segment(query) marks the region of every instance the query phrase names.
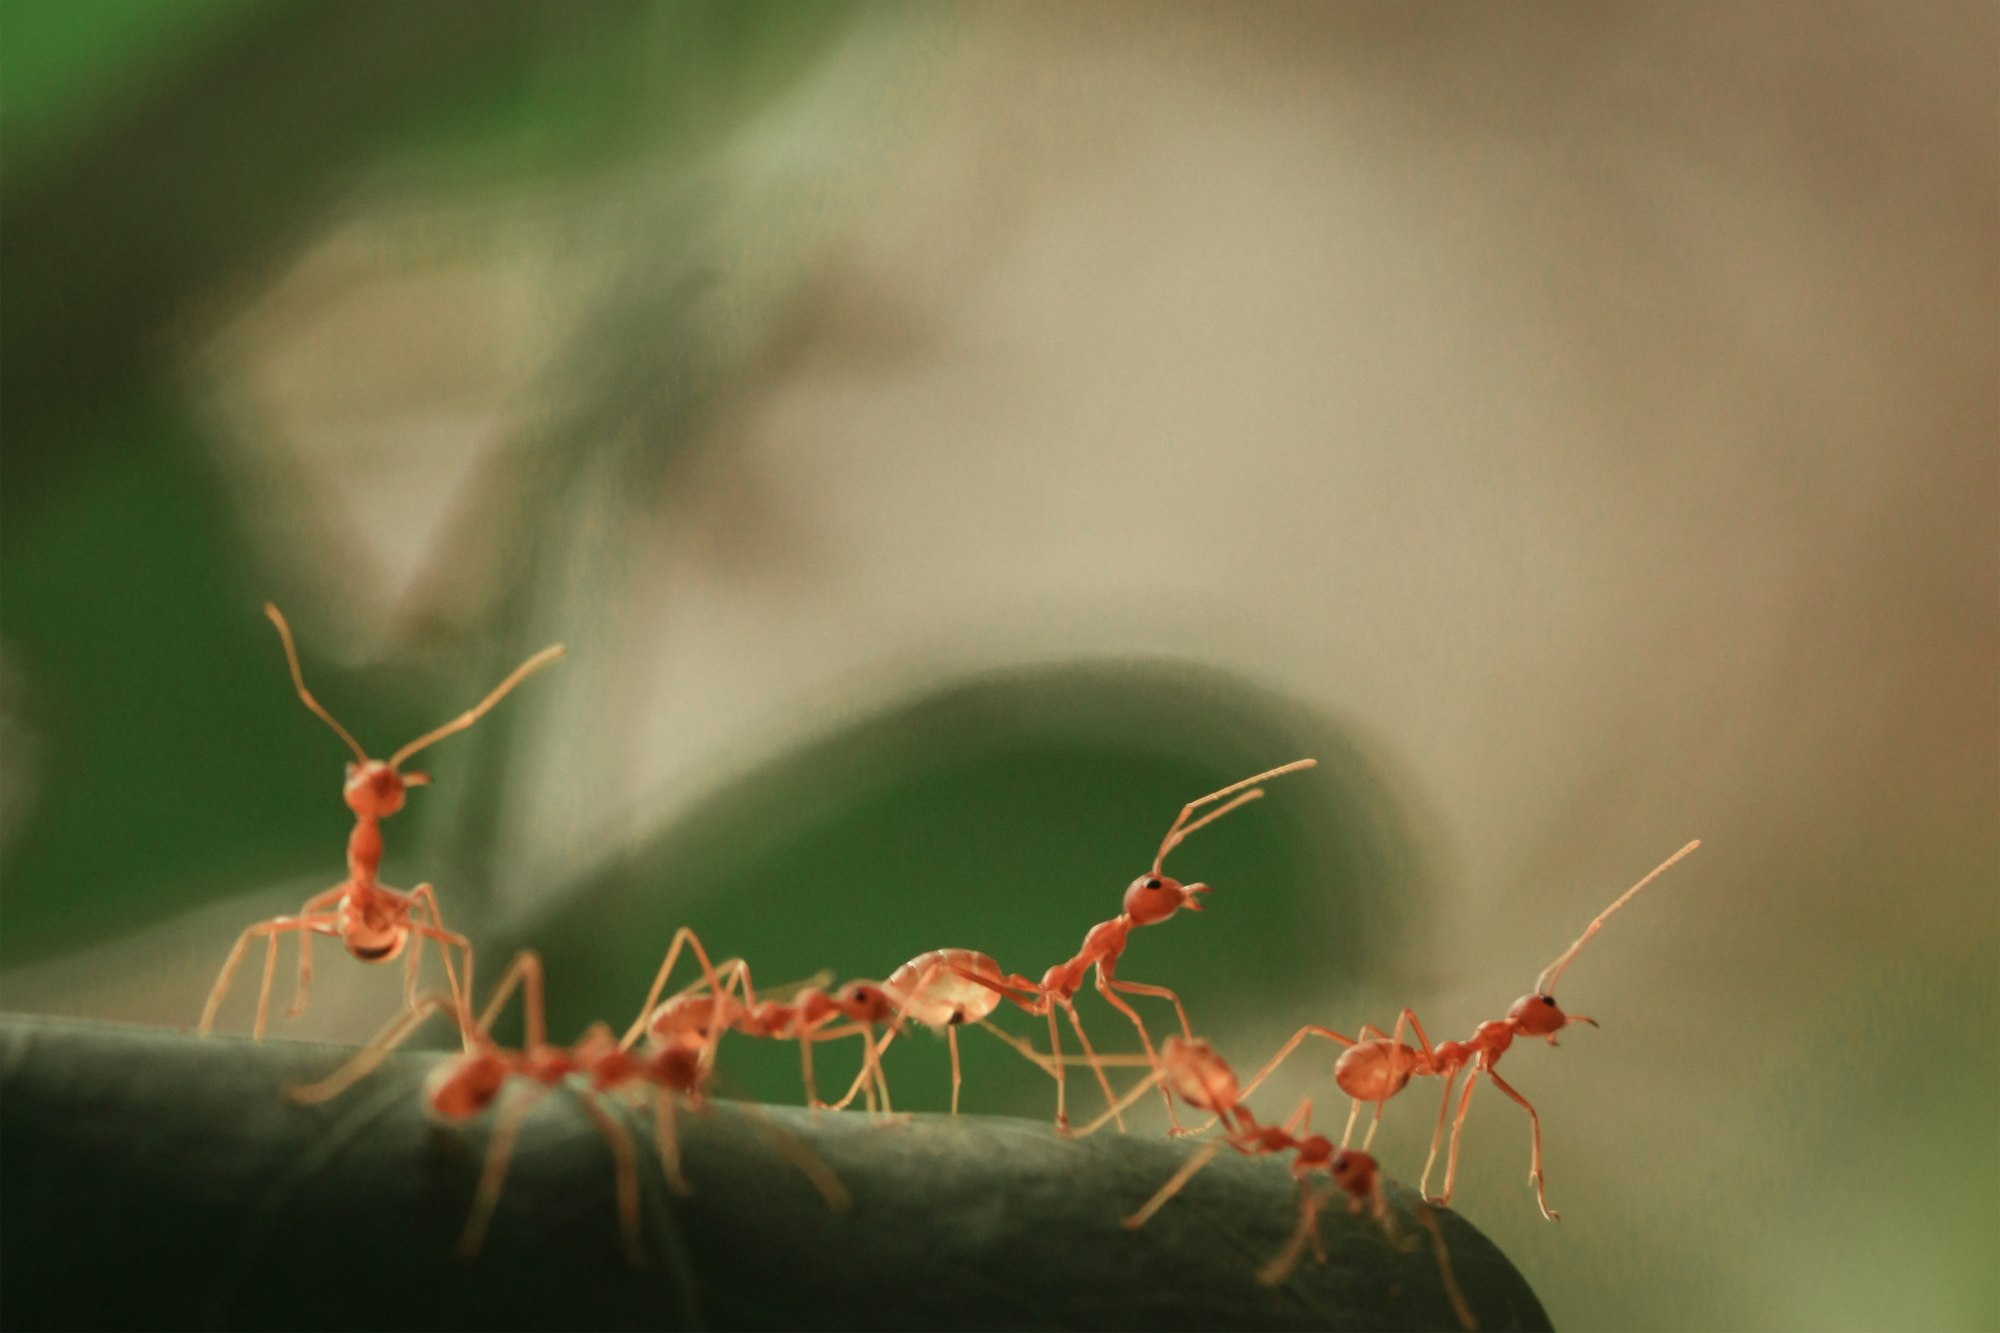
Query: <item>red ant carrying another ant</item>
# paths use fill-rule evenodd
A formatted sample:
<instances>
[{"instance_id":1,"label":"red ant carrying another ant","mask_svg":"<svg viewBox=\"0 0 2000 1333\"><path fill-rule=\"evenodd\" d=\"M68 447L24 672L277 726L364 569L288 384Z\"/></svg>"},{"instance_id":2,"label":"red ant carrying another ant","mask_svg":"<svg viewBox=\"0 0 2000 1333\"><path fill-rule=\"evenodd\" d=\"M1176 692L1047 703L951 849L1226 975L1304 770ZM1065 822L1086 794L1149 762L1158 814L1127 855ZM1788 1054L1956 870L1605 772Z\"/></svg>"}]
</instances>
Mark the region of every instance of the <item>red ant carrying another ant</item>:
<instances>
[{"instance_id":1,"label":"red ant carrying another ant","mask_svg":"<svg viewBox=\"0 0 2000 1333\"><path fill-rule=\"evenodd\" d=\"M473 966L471 945L466 936L444 929L434 887L424 882L407 894L382 884L377 877L384 847L379 822L403 809L408 787L427 785L428 774L400 772L401 763L434 743L470 727L523 680L565 653L562 645L552 645L529 657L473 708L397 750L386 762L369 758L351 734L313 696L304 683L295 644L287 622L275 606L267 603L263 610L279 632L297 694L352 750L357 760L347 766L343 797L356 819L347 847L348 879L307 900L297 915L279 917L251 926L239 936L208 996L197 1031L208 1034L243 956L254 938L264 937L268 947L252 1036L263 1038L281 934L299 934L300 971L294 999L285 1012L289 1018L304 1011L312 977L310 944L314 935L338 936L351 954L364 962L388 962L402 954L412 935L437 942L459 1014L467 1007ZM410 950L405 987L405 1006L416 1006L420 950ZM450 949L460 949L465 975L462 982L454 969Z\"/></svg>"}]
</instances>

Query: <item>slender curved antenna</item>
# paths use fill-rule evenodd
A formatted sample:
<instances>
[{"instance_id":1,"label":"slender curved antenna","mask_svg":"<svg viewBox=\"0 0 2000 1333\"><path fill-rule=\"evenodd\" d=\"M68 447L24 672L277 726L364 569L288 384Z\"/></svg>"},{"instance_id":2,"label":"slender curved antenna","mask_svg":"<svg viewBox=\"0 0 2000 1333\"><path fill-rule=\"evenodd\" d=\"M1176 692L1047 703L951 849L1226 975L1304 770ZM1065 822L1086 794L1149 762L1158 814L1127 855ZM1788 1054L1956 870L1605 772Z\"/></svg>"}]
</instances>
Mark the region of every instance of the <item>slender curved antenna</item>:
<instances>
[{"instance_id":1,"label":"slender curved antenna","mask_svg":"<svg viewBox=\"0 0 2000 1333\"><path fill-rule=\"evenodd\" d=\"M274 604L267 602L262 608L280 634L292 678L298 694L307 707L329 725L344 741L363 764L368 763L368 757L355 739L314 697L305 686L293 638L286 620Z\"/></svg>"},{"instance_id":2,"label":"slender curved antenna","mask_svg":"<svg viewBox=\"0 0 2000 1333\"><path fill-rule=\"evenodd\" d=\"M1191 833L1246 803L1261 797L1262 791L1248 793L1189 825L1189 818L1195 811L1212 802L1242 791L1268 779L1316 766L1317 759L1305 758L1255 775L1199 798L1184 807L1162 842L1153 864L1152 873L1159 874L1166 855Z\"/></svg>"},{"instance_id":3,"label":"slender curved antenna","mask_svg":"<svg viewBox=\"0 0 2000 1333\"><path fill-rule=\"evenodd\" d=\"M1563 954L1542 973L1536 984L1536 993L1542 995L1552 994L1552 988L1562 972L1581 949L1601 928L1607 919L1667 870L1701 845L1698 839L1690 842L1662 863L1628 890L1591 922L1584 932Z\"/></svg>"},{"instance_id":4,"label":"slender curved antenna","mask_svg":"<svg viewBox=\"0 0 2000 1333\"><path fill-rule=\"evenodd\" d=\"M522 663L476 706L398 750L390 757L389 766L394 769L411 756L432 744L471 726L524 679L565 654L565 648L558 644L544 648Z\"/></svg>"}]
</instances>

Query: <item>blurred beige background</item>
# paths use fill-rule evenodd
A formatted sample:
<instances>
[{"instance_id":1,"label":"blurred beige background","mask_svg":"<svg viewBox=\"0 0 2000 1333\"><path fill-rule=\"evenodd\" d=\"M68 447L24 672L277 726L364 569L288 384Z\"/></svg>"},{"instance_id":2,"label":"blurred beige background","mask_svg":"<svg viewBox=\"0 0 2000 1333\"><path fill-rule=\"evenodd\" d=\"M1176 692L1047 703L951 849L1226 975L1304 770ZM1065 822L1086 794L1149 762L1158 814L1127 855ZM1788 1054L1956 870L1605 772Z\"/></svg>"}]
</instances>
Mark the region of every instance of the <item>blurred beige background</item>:
<instances>
[{"instance_id":1,"label":"blurred beige background","mask_svg":"<svg viewBox=\"0 0 2000 1333\"><path fill-rule=\"evenodd\" d=\"M247 301L189 339L185 364L233 453L270 568L323 650L381 655L412 616L471 617L506 584L508 504L534 504L536 452L576 430L619 436L627 450L575 483L595 500L531 576L539 637L569 641L573 661L546 682L502 855L498 922L535 920L597 861L805 735L964 671L1071 657L1168 656L1222 667L1352 723L1419 794L1446 907L1402 966L1416 988L1332 1012L1312 993L1221 1041L1247 1065L1304 1021L1386 1024L1409 1002L1437 1039L1499 1015L1603 904L1690 836L1705 847L1606 929L1565 978L1565 1003L1605 1024L1511 1056L1505 1073L1544 1113L1555 1227L1534 1212L1521 1114L1489 1091L1474 1109L1456 1204L1518 1260L1561 1328L1970 1328L2000 1324L2000 1164L1993 1110L2000 826L2000 18L1989 4L1616 7L1008 5L871 11L813 73L685 176L636 162L503 195L427 189L420 165L372 178ZM146 1017L205 970L264 899L239 901L126 944L0 976L6 1003ZM658 314L693 330L718 384L688 448L633 467L682 423L673 399L609 414L602 402L667 372ZM1386 1162L1414 1178L1436 1103L1424 1085L1390 1109ZM1268 1100L1333 1095L1323 1061L1299 1060ZM316 1030L349 1031L334 976Z\"/></svg>"}]
</instances>

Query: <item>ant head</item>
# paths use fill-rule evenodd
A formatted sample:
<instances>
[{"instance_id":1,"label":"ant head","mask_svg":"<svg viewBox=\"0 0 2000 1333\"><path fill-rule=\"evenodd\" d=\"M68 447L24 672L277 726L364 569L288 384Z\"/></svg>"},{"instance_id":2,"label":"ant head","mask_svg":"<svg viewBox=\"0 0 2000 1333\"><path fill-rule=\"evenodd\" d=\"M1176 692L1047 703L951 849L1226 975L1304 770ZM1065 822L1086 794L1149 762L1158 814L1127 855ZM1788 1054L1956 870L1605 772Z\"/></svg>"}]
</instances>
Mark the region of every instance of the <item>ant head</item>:
<instances>
[{"instance_id":1,"label":"ant head","mask_svg":"<svg viewBox=\"0 0 2000 1333\"><path fill-rule=\"evenodd\" d=\"M832 999L845 1017L861 1022L887 1022L894 1016L896 1007L894 1002L880 985L858 981L842 986Z\"/></svg>"},{"instance_id":2,"label":"ant head","mask_svg":"<svg viewBox=\"0 0 2000 1333\"><path fill-rule=\"evenodd\" d=\"M1181 908L1198 911L1203 909L1195 895L1210 891L1206 884L1183 885L1180 881L1155 873L1138 877L1128 887L1123 900L1123 910L1137 925L1149 925L1164 921Z\"/></svg>"},{"instance_id":3,"label":"ant head","mask_svg":"<svg viewBox=\"0 0 2000 1333\"><path fill-rule=\"evenodd\" d=\"M1346 1190L1364 1192L1371 1188L1377 1168L1376 1160L1368 1153L1356 1150L1343 1149L1334 1154L1329 1169L1336 1181Z\"/></svg>"},{"instance_id":4,"label":"ant head","mask_svg":"<svg viewBox=\"0 0 2000 1333\"><path fill-rule=\"evenodd\" d=\"M699 1045L676 1044L658 1049L646 1062L646 1073L651 1080L670 1089L685 1093L697 1092L702 1082L701 1049Z\"/></svg>"},{"instance_id":5,"label":"ant head","mask_svg":"<svg viewBox=\"0 0 2000 1333\"><path fill-rule=\"evenodd\" d=\"M1526 1036L1547 1038L1552 1045L1556 1043L1554 1034L1570 1023L1581 1022L1597 1026L1596 1021L1586 1016L1565 1014L1552 995L1539 992L1521 997L1508 1009L1507 1020L1517 1031Z\"/></svg>"},{"instance_id":6,"label":"ant head","mask_svg":"<svg viewBox=\"0 0 2000 1333\"><path fill-rule=\"evenodd\" d=\"M434 1116L451 1121L467 1119L482 1112L497 1099L504 1086L509 1071L506 1059L491 1050L467 1053L438 1066L425 1081L425 1099L428 1109Z\"/></svg>"},{"instance_id":7,"label":"ant head","mask_svg":"<svg viewBox=\"0 0 2000 1333\"><path fill-rule=\"evenodd\" d=\"M357 815L380 818L395 814L404 807L407 787L426 785L430 779L423 773L400 774L389 764L379 760L369 759L347 765L343 795L345 802Z\"/></svg>"}]
</instances>

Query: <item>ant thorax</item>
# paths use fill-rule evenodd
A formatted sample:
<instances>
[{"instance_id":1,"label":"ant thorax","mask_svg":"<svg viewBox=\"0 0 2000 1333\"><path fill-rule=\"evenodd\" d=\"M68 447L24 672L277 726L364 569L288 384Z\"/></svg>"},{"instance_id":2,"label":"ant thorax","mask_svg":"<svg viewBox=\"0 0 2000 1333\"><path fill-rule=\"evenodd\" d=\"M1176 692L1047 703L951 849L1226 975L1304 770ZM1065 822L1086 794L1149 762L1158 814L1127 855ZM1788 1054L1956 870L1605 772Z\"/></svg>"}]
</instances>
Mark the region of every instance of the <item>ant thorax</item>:
<instances>
[{"instance_id":1,"label":"ant thorax","mask_svg":"<svg viewBox=\"0 0 2000 1333\"><path fill-rule=\"evenodd\" d=\"M350 893L343 899L340 910L340 930L342 941L352 956L363 961L380 962L392 960L400 955L410 936L405 917L395 904L385 909L380 893L365 896Z\"/></svg>"}]
</instances>

